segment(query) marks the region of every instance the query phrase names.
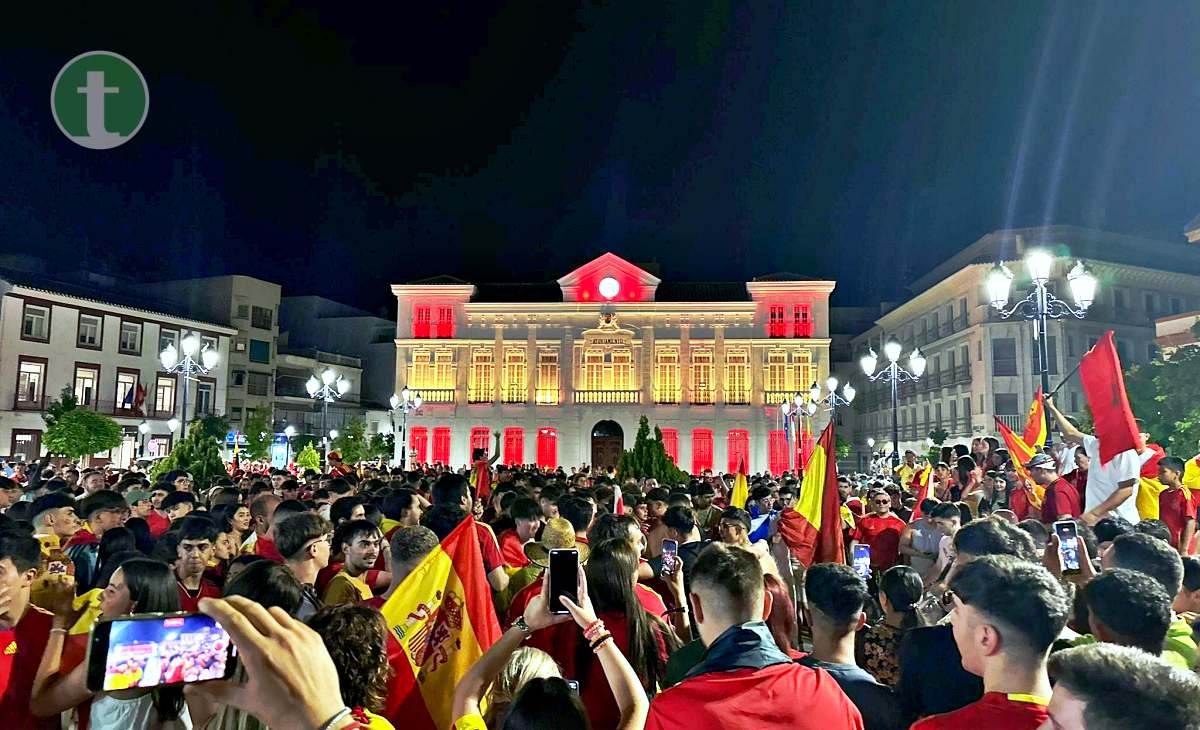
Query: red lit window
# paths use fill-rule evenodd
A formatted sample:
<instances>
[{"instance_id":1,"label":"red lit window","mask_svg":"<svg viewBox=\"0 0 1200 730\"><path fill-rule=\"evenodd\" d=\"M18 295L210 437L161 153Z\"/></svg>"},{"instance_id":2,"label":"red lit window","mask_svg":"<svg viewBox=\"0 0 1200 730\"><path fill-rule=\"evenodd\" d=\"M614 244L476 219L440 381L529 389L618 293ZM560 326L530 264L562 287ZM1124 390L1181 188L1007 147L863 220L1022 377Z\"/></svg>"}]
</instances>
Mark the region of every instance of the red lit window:
<instances>
[{"instance_id":1,"label":"red lit window","mask_svg":"<svg viewBox=\"0 0 1200 730\"><path fill-rule=\"evenodd\" d=\"M815 439L811 432L805 431L801 433L800 444L800 457L802 466L806 467L811 456L815 448Z\"/></svg>"},{"instance_id":2,"label":"red lit window","mask_svg":"<svg viewBox=\"0 0 1200 730\"><path fill-rule=\"evenodd\" d=\"M547 469L553 469L558 466L557 453L557 433L555 429L551 428L539 428L537 438L537 464L540 468Z\"/></svg>"},{"instance_id":3,"label":"red lit window","mask_svg":"<svg viewBox=\"0 0 1200 730\"><path fill-rule=\"evenodd\" d=\"M428 430L424 427L414 427L409 430L409 447L410 451L413 455L412 461L417 464L427 464Z\"/></svg>"},{"instance_id":4,"label":"red lit window","mask_svg":"<svg viewBox=\"0 0 1200 730\"><path fill-rule=\"evenodd\" d=\"M708 429L695 429L692 433L692 473L698 475L707 469L711 471L713 462L713 438L712 431Z\"/></svg>"},{"instance_id":5,"label":"red lit window","mask_svg":"<svg viewBox=\"0 0 1200 730\"><path fill-rule=\"evenodd\" d=\"M782 305L770 305L768 309L768 325L767 332L769 337L787 337L787 326L785 316L785 307Z\"/></svg>"},{"instance_id":6,"label":"red lit window","mask_svg":"<svg viewBox=\"0 0 1200 730\"><path fill-rule=\"evenodd\" d=\"M811 317L811 309L808 303L793 305L793 336L797 338L804 338L811 337L813 333L813 323Z\"/></svg>"},{"instance_id":7,"label":"red lit window","mask_svg":"<svg viewBox=\"0 0 1200 730\"><path fill-rule=\"evenodd\" d=\"M504 430L503 439L503 453L504 463L508 465L519 465L524 463L524 431L520 428L511 427Z\"/></svg>"},{"instance_id":8,"label":"red lit window","mask_svg":"<svg viewBox=\"0 0 1200 730\"><path fill-rule=\"evenodd\" d=\"M737 473L743 466L748 474L750 470L749 457L749 434L747 430L739 429L733 429L728 432L727 441L728 463L728 472Z\"/></svg>"},{"instance_id":9,"label":"red lit window","mask_svg":"<svg viewBox=\"0 0 1200 730\"><path fill-rule=\"evenodd\" d=\"M430 338L431 307L429 305L416 305L413 309L413 338Z\"/></svg>"},{"instance_id":10,"label":"red lit window","mask_svg":"<svg viewBox=\"0 0 1200 730\"><path fill-rule=\"evenodd\" d=\"M438 427L433 429L432 442L432 462L439 464L450 464L451 429L447 427Z\"/></svg>"},{"instance_id":11,"label":"red lit window","mask_svg":"<svg viewBox=\"0 0 1200 730\"><path fill-rule=\"evenodd\" d=\"M484 450L484 458L490 458L491 454L490 444L491 438L491 433L487 427L479 426L472 428L470 434L470 458L474 461L476 448Z\"/></svg>"},{"instance_id":12,"label":"red lit window","mask_svg":"<svg viewBox=\"0 0 1200 730\"><path fill-rule=\"evenodd\" d=\"M789 445L786 432L782 430L771 430L769 434L769 469L772 474L779 475L789 469Z\"/></svg>"},{"instance_id":13,"label":"red lit window","mask_svg":"<svg viewBox=\"0 0 1200 730\"><path fill-rule=\"evenodd\" d=\"M674 464L678 465L678 430L671 428L661 429L662 442L665 452Z\"/></svg>"},{"instance_id":14,"label":"red lit window","mask_svg":"<svg viewBox=\"0 0 1200 730\"><path fill-rule=\"evenodd\" d=\"M439 306L437 319L436 336L439 338L450 338L454 336L454 327L453 306Z\"/></svg>"}]
</instances>

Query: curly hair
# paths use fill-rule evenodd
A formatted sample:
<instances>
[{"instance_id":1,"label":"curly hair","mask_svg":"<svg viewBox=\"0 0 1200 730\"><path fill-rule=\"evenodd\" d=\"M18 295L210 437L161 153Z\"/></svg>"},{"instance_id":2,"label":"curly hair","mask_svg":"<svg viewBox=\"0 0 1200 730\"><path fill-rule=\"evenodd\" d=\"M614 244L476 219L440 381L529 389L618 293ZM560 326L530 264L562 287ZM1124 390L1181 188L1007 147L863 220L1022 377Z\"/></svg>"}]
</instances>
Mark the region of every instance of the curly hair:
<instances>
[{"instance_id":1,"label":"curly hair","mask_svg":"<svg viewBox=\"0 0 1200 730\"><path fill-rule=\"evenodd\" d=\"M309 619L308 625L320 635L338 671L342 700L351 708L363 708L377 712L383 707L391 667L387 660L387 630L381 614L372 608L358 603L324 607Z\"/></svg>"}]
</instances>

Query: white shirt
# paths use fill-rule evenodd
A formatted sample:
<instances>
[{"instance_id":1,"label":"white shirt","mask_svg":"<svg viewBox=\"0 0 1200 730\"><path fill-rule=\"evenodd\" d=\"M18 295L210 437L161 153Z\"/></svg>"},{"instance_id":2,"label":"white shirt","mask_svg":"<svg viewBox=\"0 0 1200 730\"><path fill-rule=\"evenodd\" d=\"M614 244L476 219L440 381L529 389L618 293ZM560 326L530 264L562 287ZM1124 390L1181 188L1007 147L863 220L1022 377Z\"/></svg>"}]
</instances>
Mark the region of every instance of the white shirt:
<instances>
[{"instance_id":1,"label":"white shirt","mask_svg":"<svg viewBox=\"0 0 1200 730\"><path fill-rule=\"evenodd\" d=\"M1091 511L1111 496L1118 488L1120 482L1133 479L1133 493L1120 505L1109 513L1119 515L1135 525L1140 520L1136 505L1141 467L1154 456L1154 452L1147 447L1140 455L1136 450L1128 450L1117 454L1107 464L1101 465L1099 440L1092 435L1083 435L1083 447L1091 462L1088 472L1084 511Z\"/></svg>"}]
</instances>

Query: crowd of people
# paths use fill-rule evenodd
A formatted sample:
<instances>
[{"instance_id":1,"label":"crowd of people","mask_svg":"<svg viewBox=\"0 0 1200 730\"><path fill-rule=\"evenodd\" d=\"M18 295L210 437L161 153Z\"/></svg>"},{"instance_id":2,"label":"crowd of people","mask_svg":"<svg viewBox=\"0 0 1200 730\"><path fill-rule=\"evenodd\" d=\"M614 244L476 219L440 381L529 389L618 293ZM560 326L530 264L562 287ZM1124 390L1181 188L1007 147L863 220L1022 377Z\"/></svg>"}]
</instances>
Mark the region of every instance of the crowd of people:
<instances>
[{"instance_id":1,"label":"crowd of people","mask_svg":"<svg viewBox=\"0 0 1200 730\"><path fill-rule=\"evenodd\" d=\"M469 467L360 468L233 475L202 486L180 471L151 478L134 470L99 471L46 459L0 480L0 726L17 730L72 726L80 730L409 727L412 685L398 682L388 660L398 646L380 611L456 527L471 519L485 586L500 632L447 695L455 728L825 728L1014 729L1200 728L1200 684L1195 624L1200 620L1200 558L1193 555L1197 493L1183 487L1184 459L1157 453L1159 519L1140 519L1137 480L1151 456L1129 451L1101 464L1097 439L1080 432L1051 405L1063 443L1019 464L992 438L952 447L926 461L910 451L894 469L837 477L842 521L819 529L842 531L844 561L802 565L780 531L781 516L805 498L800 474L751 475L745 505L733 506L734 475L698 474L679 484L618 478L610 471L493 465L480 453ZM103 619L178 611L207 613L226 629L237 649L237 665L229 679L137 689L146 667L122 656L103 692L89 688L87 658L92 629ZM580 557L575 599L551 593L546 573L552 551L567 549ZM213 655L201 667L172 669L179 678L213 677ZM1064 562L1063 523L1070 521L1077 543Z\"/></svg>"}]
</instances>

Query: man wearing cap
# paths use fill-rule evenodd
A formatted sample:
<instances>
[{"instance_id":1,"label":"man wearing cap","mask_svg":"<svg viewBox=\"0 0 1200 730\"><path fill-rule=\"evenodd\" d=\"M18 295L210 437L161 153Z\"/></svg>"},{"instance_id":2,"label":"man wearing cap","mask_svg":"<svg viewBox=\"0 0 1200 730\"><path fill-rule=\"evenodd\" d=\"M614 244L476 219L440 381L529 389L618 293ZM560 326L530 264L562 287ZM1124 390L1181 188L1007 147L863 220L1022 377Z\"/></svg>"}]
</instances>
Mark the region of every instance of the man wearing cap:
<instances>
[{"instance_id":1,"label":"man wearing cap","mask_svg":"<svg viewBox=\"0 0 1200 730\"><path fill-rule=\"evenodd\" d=\"M1059 476L1057 463L1053 456L1045 453L1037 453L1025 465L1032 479L1045 489L1042 503L1040 521L1048 525L1058 520L1072 519L1082 514L1081 500L1073 484Z\"/></svg>"},{"instance_id":2,"label":"man wearing cap","mask_svg":"<svg viewBox=\"0 0 1200 730\"><path fill-rule=\"evenodd\" d=\"M136 517L144 519L150 522L150 514L154 511L151 492L140 489L131 489L125 493L126 500L130 506L131 513L131 517Z\"/></svg>"},{"instance_id":3,"label":"man wearing cap","mask_svg":"<svg viewBox=\"0 0 1200 730\"><path fill-rule=\"evenodd\" d=\"M545 569L549 567L549 552L553 549L578 549L580 565L585 564L589 555L589 545L577 542L575 530L571 523L564 518L554 517L545 522L540 541L524 543L523 550L530 562ZM543 569L542 575L524 588L514 597L509 610L509 623L524 615L525 609L535 596L540 595L545 574Z\"/></svg>"},{"instance_id":4,"label":"man wearing cap","mask_svg":"<svg viewBox=\"0 0 1200 730\"><path fill-rule=\"evenodd\" d=\"M61 492L54 492L40 497L33 502L29 512L34 528L34 534L40 539L44 553L50 544L57 545L65 544L80 528L80 521L75 511L76 503L71 496ZM55 539L41 539L50 537Z\"/></svg>"},{"instance_id":5,"label":"man wearing cap","mask_svg":"<svg viewBox=\"0 0 1200 730\"><path fill-rule=\"evenodd\" d=\"M99 542L104 533L109 529L123 525L129 516L129 508L125 500L119 493L109 490L100 490L78 503L86 525L74 534L64 547L75 566L75 574L77 589L81 594L96 587L93 583L97 577Z\"/></svg>"},{"instance_id":6,"label":"man wearing cap","mask_svg":"<svg viewBox=\"0 0 1200 730\"><path fill-rule=\"evenodd\" d=\"M346 476L353 470L344 464L341 457L340 452L334 451L330 451L327 456L328 471L331 476L336 477Z\"/></svg>"},{"instance_id":7,"label":"man wearing cap","mask_svg":"<svg viewBox=\"0 0 1200 730\"><path fill-rule=\"evenodd\" d=\"M718 525L719 538L720 542L747 550L756 556L764 573L768 573L782 579L777 565L765 540L750 542L749 535L752 525L750 514L745 510L734 507L728 507L722 512Z\"/></svg>"}]
</instances>

